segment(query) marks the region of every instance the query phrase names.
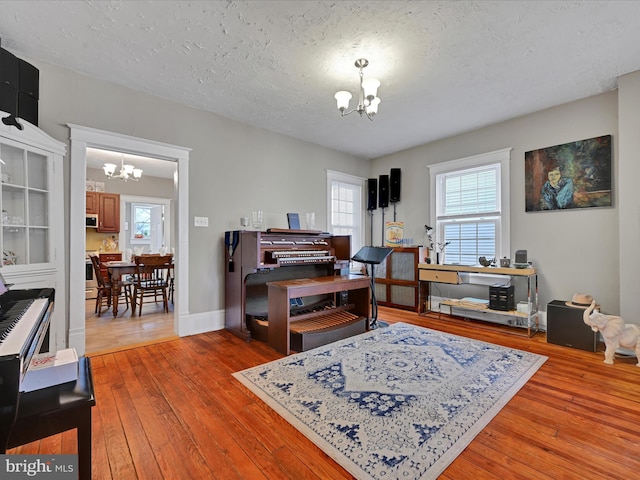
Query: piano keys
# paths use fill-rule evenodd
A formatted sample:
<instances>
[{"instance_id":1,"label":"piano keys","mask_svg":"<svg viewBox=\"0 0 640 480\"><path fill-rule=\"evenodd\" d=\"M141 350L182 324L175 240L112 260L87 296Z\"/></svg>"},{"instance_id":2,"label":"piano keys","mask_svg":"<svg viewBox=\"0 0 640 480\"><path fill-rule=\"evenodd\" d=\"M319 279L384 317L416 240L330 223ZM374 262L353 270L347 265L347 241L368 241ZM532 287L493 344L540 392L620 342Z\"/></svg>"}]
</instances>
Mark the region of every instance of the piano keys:
<instances>
[{"instance_id":1,"label":"piano keys","mask_svg":"<svg viewBox=\"0 0 640 480\"><path fill-rule=\"evenodd\" d=\"M42 351L43 347L48 348L48 335L49 325L54 303L54 289L25 289L4 291L0 296L0 449L0 453L5 453L10 434L18 412L21 387L31 359L33 355ZM0 276L0 290L4 284Z\"/></svg>"}]
</instances>

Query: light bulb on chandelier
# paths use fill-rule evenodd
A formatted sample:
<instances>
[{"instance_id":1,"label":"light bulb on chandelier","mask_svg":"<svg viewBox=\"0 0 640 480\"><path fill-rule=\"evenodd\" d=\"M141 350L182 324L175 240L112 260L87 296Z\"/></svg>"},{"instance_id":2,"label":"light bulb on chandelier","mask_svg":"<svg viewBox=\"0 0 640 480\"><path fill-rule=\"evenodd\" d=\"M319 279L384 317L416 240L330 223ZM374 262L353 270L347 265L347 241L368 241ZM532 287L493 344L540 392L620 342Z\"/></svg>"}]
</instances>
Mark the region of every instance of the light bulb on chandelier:
<instances>
[{"instance_id":1,"label":"light bulb on chandelier","mask_svg":"<svg viewBox=\"0 0 640 480\"><path fill-rule=\"evenodd\" d=\"M110 179L119 179L125 181L131 180L135 181L139 181L141 177L143 171L140 169L128 164L126 166L124 163L124 154L121 154L121 168L118 174L115 173L117 165L112 163L105 163L103 167L104 172L106 176Z\"/></svg>"},{"instance_id":2,"label":"light bulb on chandelier","mask_svg":"<svg viewBox=\"0 0 640 480\"><path fill-rule=\"evenodd\" d=\"M369 63L367 59L362 58L355 61L355 65L359 70L360 82L358 100L358 104L354 109L349 111L349 102L353 95L347 91L338 91L334 96L337 102L337 108L339 109L341 116L345 116L357 111L361 116L366 115L371 121L377 113L378 107L381 101L377 94L377 90L380 85L380 81L374 78L363 79L363 70Z\"/></svg>"}]
</instances>

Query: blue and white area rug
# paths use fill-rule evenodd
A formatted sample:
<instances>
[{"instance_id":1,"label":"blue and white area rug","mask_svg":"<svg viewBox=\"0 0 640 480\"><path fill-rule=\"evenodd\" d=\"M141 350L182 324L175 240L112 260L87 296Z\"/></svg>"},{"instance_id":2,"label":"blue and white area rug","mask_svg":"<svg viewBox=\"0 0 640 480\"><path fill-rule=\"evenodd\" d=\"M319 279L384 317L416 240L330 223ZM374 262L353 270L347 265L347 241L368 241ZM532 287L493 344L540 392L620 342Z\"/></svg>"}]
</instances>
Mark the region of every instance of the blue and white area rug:
<instances>
[{"instance_id":1,"label":"blue and white area rug","mask_svg":"<svg viewBox=\"0 0 640 480\"><path fill-rule=\"evenodd\" d=\"M388 328L378 329L328 345L235 373L235 377L353 475L360 479L434 479L440 474L530 378L545 361L546 357L397 322Z\"/></svg>"}]
</instances>

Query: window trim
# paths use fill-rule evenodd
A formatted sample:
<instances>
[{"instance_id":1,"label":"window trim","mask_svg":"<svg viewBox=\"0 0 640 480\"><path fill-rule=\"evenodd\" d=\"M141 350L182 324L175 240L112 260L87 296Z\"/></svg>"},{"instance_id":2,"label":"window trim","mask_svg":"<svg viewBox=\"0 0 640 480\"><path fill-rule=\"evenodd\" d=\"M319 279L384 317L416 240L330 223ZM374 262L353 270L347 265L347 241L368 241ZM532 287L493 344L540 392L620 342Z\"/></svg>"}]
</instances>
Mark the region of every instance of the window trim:
<instances>
[{"instance_id":1,"label":"window trim","mask_svg":"<svg viewBox=\"0 0 640 480\"><path fill-rule=\"evenodd\" d=\"M429 225L436 225L437 215L436 205L437 201L437 176L442 174L500 163L500 190L499 195L501 213L500 214L499 251L495 253L499 259L505 256L510 258L510 161L511 147L503 149L426 166L429 172L430 188L430 216ZM435 231L436 238L440 238L441 232Z\"/></svg>"},{"instance_id":2,"label":"window trim","mask_svg":"<svg viewBox=\"0 0 640 480\"><path fill-rule=\"evenodd\" d=\"M365 220L364 211L365 192L366 194L365 183L366 179L361 177L327 169L326 200L327 200L326 209L326 223L327 231L331 232L332 204L332 183L336 181L353 185L360 188L360 208L357 209L358 223L356 227L359 231L361 245L358 246L358 249L366 244ZM356 246L352 240L351 245L352 253L357 252Z\"/></svg>"}]
</instances>

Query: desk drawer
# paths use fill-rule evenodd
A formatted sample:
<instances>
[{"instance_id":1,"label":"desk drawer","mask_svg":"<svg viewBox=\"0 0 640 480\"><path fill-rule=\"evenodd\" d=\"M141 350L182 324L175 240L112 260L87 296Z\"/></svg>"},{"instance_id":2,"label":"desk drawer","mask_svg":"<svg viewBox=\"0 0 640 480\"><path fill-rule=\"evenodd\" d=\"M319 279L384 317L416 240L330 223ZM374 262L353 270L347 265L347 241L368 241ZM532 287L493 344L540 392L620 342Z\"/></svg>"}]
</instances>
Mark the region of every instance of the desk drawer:
<instances>
[{"instance_id":1,"label":"desk drawer","mask_svg":"<svg viewBox=\"0 0 640 480\"><path fill-rule=\"evenodd\" d=\"M419 281L426 281L442 283L455 284L461 284L459 273L460 272L450 271L424 270L419 270Z\"/></svg>"}]
</instances>

